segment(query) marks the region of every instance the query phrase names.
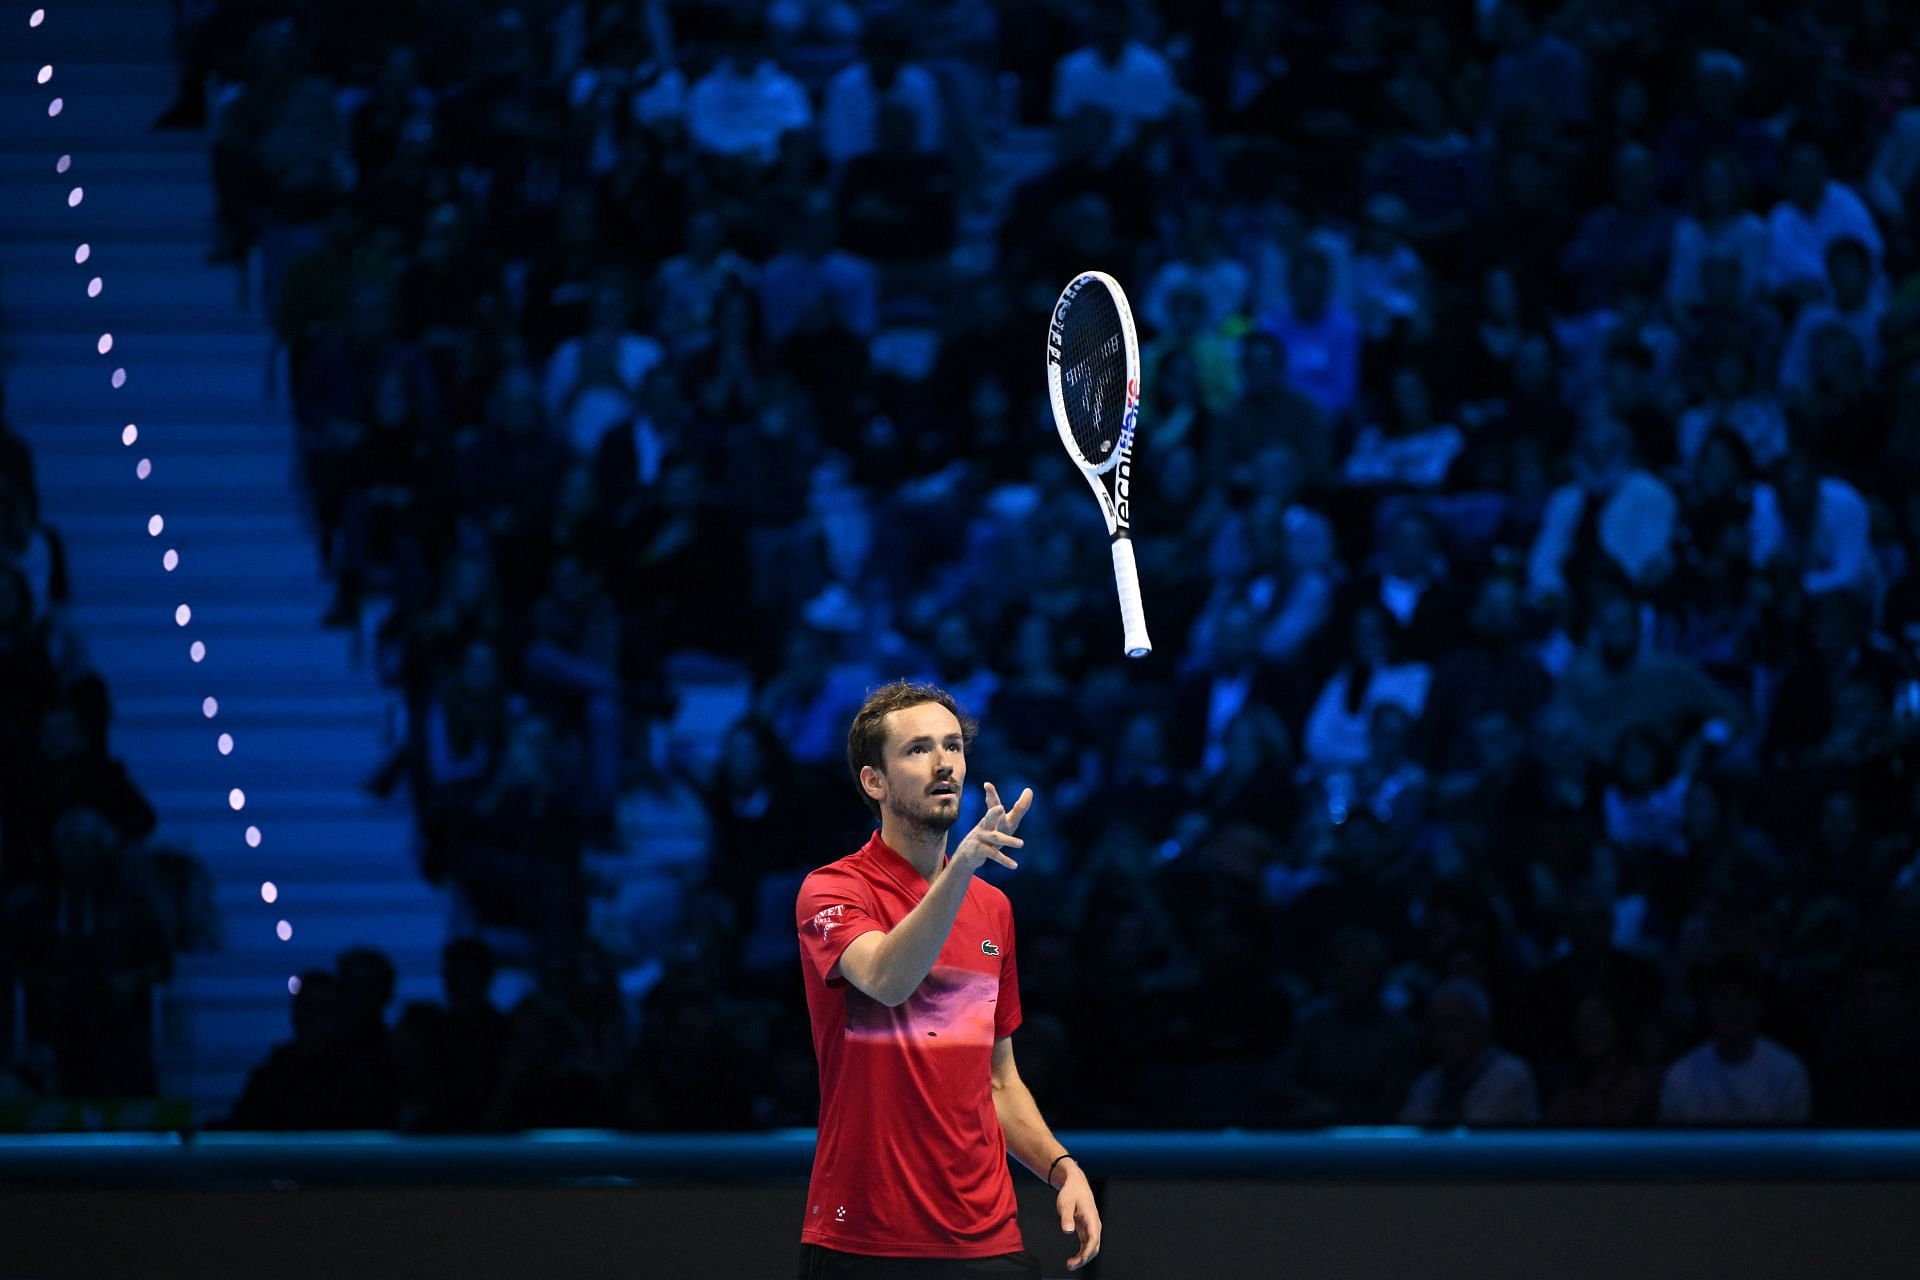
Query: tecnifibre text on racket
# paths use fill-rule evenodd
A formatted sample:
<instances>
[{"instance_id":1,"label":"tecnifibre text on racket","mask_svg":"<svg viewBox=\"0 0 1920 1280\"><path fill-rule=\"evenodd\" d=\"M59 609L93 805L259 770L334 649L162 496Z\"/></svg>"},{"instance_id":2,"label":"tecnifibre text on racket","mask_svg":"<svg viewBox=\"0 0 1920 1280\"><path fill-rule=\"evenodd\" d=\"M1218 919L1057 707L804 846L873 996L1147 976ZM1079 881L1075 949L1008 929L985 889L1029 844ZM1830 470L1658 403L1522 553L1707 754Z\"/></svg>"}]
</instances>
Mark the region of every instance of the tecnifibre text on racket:
<instances>
[{"instance_id":1,"label":"tecnifibre text on racket","mask_svg":"<svg viewBox=\"0 0 1920 1280\"><path fill-rule=\"evenodd\" d=\"M1140 659L1151 652L1131 538L1132 455L1139 401L1139 354L1133 319L1125 294L1114 279L1102 272L1083 272L1064 288L1050 318L1047 348L1047 375L1053 413L1061 440L1098 499L1109 532L1127 656Z\"/></svg>"}]
</instances>

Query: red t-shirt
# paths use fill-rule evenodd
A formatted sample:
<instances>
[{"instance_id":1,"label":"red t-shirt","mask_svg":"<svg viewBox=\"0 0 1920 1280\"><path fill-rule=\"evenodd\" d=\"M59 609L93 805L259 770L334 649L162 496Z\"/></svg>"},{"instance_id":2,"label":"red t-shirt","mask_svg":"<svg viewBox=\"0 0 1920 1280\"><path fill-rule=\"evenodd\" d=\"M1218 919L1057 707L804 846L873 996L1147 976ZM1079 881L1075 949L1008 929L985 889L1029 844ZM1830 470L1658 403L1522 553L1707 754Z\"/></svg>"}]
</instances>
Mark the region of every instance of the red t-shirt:
<instances>
[{"instance_id":1,"label":"red t-shirt","mask_svg":"<svg viewBox=\"0 0 1920 1280\"><path fill-rule=\"evenodd\" d=\"M991 1057L995 1040L1012 1034L1021 1022L1011 905L1002 891L974 878L934 967L906 1002L891 1009L831 972L849 943L864 932L894 929L923 897L929 885L876 833L860 851L809 874L800 890L796 915L806 990L821 1081L822 1108L802 1240L849 1253L911 1257L984 1257L1022 1249L1004 1137L992 1102Z\"/></svg>"}]
</instances>

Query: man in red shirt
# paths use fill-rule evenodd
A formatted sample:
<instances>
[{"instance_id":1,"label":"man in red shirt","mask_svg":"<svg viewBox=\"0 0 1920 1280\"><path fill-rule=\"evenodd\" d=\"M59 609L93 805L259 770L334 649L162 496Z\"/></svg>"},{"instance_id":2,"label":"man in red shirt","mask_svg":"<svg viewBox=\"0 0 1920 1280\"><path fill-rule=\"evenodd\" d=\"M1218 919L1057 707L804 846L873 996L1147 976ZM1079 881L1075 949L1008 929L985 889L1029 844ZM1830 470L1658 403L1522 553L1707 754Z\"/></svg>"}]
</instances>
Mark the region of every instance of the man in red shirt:
<instances>
[{"instance_id":1,"label":"man in red shirt","mask_svg":"<svg viewBox=\"0 0 1920 1280\"><path fill-rule=\"evenodd\" d=\"M850 772L880 828L862 849L807 876L795 911L822 1093L819 1137L802 1234L801 1280L1039 1278L1039 1262L1023 1250L1007 1153L1055 1187L1062 1231L1077 1234L1080 1248L1067 1266L1076 1271L1100 1251L1101 1222L1086 1176L1047 1126L1015 1066L1011 1036L1021 1022L1011 905L1001 891L973 875L988 860L1016 868L1008 852L1024 843L1014 834L1032 802L1030 789L1009 809L987 783L987 814L947 857L947 833L957 820L972 726L947 693L931 685L896 683L873 692L852 722L848 743Z\"/></svg>"}]
</instances>

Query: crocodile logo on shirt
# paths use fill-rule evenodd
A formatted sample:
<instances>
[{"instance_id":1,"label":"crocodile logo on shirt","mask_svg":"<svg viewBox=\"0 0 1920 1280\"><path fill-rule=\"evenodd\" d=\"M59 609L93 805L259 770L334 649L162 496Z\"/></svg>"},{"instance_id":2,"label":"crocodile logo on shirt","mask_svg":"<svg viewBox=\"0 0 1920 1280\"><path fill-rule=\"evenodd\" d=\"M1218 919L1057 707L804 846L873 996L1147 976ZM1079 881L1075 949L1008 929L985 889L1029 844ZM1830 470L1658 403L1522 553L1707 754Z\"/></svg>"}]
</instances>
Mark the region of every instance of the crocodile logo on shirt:
<instances>
[{"instance_id":1,"label":"crocodile logo on shirt","mask_svg":"<svg viewBox=\"0 0 1920 1280\"><path fill-rule=\"evenodd\" d=\"M997 956L1001 954L1000 949L991 940L984 940L980 943L983 954L990 956Z\"/></svg>"}]
</instances>

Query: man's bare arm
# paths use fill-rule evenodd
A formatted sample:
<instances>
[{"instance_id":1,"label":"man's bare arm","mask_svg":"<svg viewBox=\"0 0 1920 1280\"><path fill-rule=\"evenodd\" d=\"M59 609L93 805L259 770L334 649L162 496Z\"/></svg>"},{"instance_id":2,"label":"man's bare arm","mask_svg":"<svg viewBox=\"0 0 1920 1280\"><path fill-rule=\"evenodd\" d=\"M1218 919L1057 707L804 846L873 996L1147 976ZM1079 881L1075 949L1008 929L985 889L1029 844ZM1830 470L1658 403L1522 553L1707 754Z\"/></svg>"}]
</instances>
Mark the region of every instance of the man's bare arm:
<instances>
[{"instance_id":1,"label":"man's bare arm","mask_svg":"<svg viewBox=\"0 0 1920 1280\"><path fill-rule=\"evenodd\" d=\"M1014 869L1018 864L1001 850L1019 848L1024 843L1013 835L1031 803L1032 793L1027 789L1010 811L1002 808L990 783L986 792L991 807L934 879L924 897L893 930L865 932L846 946L836 966L837 972L865 994L892 1008L904 1002L927 976L936 961L961 906L974 871L989 860Z\"/></svg>"}]
</instances>

